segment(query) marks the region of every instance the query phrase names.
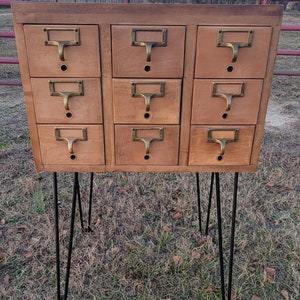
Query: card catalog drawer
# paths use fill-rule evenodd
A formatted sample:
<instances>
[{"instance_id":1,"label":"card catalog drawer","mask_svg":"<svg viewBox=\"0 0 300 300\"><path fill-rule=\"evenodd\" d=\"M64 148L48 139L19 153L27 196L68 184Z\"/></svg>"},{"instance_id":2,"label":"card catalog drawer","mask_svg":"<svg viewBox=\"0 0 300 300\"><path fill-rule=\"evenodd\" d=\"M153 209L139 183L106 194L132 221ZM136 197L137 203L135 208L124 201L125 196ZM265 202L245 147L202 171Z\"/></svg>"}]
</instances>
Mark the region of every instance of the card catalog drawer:
<instances>
[{"instance_id":1,"label":"card catalog drawer","mask_svg":"<svg viewBox=\"0 0 300 300\"><path fill-rule=\"evenodd\" d=\"M189 165L210 165L219 166L249 165L255 128L254 126L209 126L211 127L203 126L191 126Z\"/></svg>"},{"instance_id":2,"label":"card catalog drawer","mask_svg":"<svg viewBox=\"0 0 300 300\"><path fill-rule=\"evenodd\" d=\"M157 80L151 79L147 80L123 79L113 79L114 115L114 119L115 123L139 124L139 123L146 124L179 124L181 90L181 80L173 80L165 79Z\"/></svg>"},{"instance_id":3,"label":"card catalog drawer","mask_svg":"<svg viewBox=\"0 0 300 300\"><path fill-rule=\"evenodd\" d=\"M113 74L114 77L142 77L147 78L151 77L164 78L177 78L182 77L183 73L184 48L185 42L185 26L116 26L112 26L112 44Z\"/></svg>"},{"instance_id":4,"label":"card catalog drawer","mask_svg":"<svg viewBox=\"0 0 300 300\"><path fill-rule=\"evenodd\" d=\"M88 164L101 165L105 163L104 158L103 131L103 126L99 125L91 125L83 126L74 125L66 126L59 124L55 125L38 125L38 130L42 163L46 165L64 164L65 165L81 165Z\"/></svg>"},{"instance_id":5,"label":"card catalog drawer","mask_svg":"<svg viewBox=\"0 0 300 300\"><path fill-rule=\"evenodd\" d=\"M72 79L60 78L32 78L31 82L37 123L102 123L101 83L99 78L76 78Z\"/></svg>"},{"instance_id":6,"label":"card catalog drawer","mask_svg":"<svg viewBox=\"0 0 300 300\"><path fill-rule=\"evenodd\" d=\"M243 79L239 80L202 80L198 79L194 81L193 101L192 112L192 124L256 124L259 109L263 80L258 80Z\"/></svg>"},{"instance_id":7,"label":"card catalog drawer","mask_svg":"<svg viewBox=\"0 0 300 300\"><path fill-rule=\"evenodd\" d=\"M198 26L195 78L221 78L225 77L230 78L264 78L265 75L272 29L271 27L234 27L212 26Z\"/></svg>"},{"instance_id":8,"label":"card catalog drawer","mask_svg":"<svg viewBox=\"0 0 300 300\"><path fill-rule=\"evenodd\" d=\"M136 125L116 125L115 128L116 163L120 165L124 164L141 165L178 165L179 130L179 126L175 125L142 126Z\"/></svg>"},{"instance_id":9,"label":"card catalog drawer","mask_svg":"<svg viewBox=\"0 0 300 300\"><path fill-rule=\"evenodd\" d=\"M24 30L28 55L30 74L33 77L60 77L64 76L71 77L100 77L100 71L99 37L98 26L90 25L25 25Z\"/></svg>"}]
</instances>

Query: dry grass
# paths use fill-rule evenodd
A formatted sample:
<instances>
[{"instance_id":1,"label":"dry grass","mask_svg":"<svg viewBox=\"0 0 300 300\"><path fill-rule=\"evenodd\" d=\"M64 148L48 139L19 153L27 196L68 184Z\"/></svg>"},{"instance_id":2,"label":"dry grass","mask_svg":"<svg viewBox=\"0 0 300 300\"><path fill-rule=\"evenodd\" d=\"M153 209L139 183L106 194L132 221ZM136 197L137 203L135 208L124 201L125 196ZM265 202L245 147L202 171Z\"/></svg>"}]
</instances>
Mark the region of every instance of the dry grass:
<instances>
[{"instance_id":1,"label":"dry grass","mask_svg":"<svg viewBox=\"0 0 300 300\"><path fill-rule=\"evenodd\" d=\"M212 213L208 237L199 234L196 198L195 174L162 174L106 173L95 175L92 223L93 233L84 233L80 230L78 214L76 226L69 299L220 299L220 283L218 267L218 254L215 204ZM250 300L254 294L262 299L299 299L300 261L299 144L299 82L298 78L275 77L271 105L278 114L270 117L270 122L266 130L258 173L250 174L241 174L238 205L234 278L234 289L237 299ZM0 299L54 299L56 291L55 274L54 217L51 174L37 174L34 170L21 87L0 87L0 94L0 242ZM65 265L72 187L72 174L59 174L59 187L61 222L60 236L62 244L63 268ZM222 174L222 207L224 215L224 233L225 249L228 249L230 223L232 174ZM209 179L210 174L201 174L203 211L206 211ZM87 212L88 187L88 174L80 174L84 211ZM12 41L8 41L9 46L1 46L0 56L16 55ZM299 47L300 39L299 35L282 39L281 44ZM279 63L285 67L289 64L298 71L300 65L296 58L289 58ZM9 73L1 73L1 78L18 78L18 70L4 68ZM7 30L11 27L10 16L1 17L1 26ZM284 16L289 21L299 21L299 13ZM286 122L278 125L279 116Z\"/></svg>"}]
</instances>

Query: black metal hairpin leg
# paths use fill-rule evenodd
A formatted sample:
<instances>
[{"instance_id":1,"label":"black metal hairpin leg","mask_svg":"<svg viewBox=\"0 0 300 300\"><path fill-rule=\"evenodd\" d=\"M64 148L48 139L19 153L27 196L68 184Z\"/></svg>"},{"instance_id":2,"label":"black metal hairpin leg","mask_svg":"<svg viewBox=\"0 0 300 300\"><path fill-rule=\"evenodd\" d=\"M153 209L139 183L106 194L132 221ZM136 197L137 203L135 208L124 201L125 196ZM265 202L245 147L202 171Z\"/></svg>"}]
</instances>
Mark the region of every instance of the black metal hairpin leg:
<instances>
[{"instance_id":1,"label":"black metal hairpin leg","mask_svg":"<svg viewBox=\"0 0 300 300\"><path fill-rule=\"evenodd\" d=\"M76 206L77 198L79 203L79 208L80 220L82 229L84 229L83 215L82 210L78 173L76 172L74 175L74 179L72 201L71 217L70 226L70 230L68 250L67 264L65 282L65 287L64 292L63 299L67 299L69 286L69 282L71 263L73 243ZM58 198L57 175L55 171L53 174L53 183L55 211L55 225L56 247L56 259L57 293L57 299L60 300L61 298L61 292L60 269L60 251L59 228L59 219ZM91 231L91 216L93 188L93 173L91 173L90 184L89 206L88 219L88 227L86 231Z\"/></svg>"},{"instance_id":2,"label":"black metal hairpin leg","mask_svg":"<svg viewBox=\"0 0 300 300\"><path fill-rule=\"evenodd\" d=\"M232 279L233 266L234 252L234 245L236 218L237 201L238 183L238 173L235 173L234 184L233 204L232 207L232 215L231 234L230 254L229 263L229 270L228 289L228 298L229 300L231 299Z\"/></svg>"},{"instance_id":3,"label":"black metal hairpin leg","mask_svg":"<svg viewBox=\"0 0 300 300\"><path fill-rule=\"evenodd\" d=\"M88 232L92 232L91 225L91 220L92 206L93 190L93 183L94 173L92 173L94 172L90 173L90 189L89 200L89 204L88 221L88 226L87 230Z\"/></svg>"},{"instance_id":4,"label":"black metal hairpin leg","mask_svg":"<svg viewBox=\"0 0 300 300\"><path fill-rule=\"evenodd\" d=\"M216 192L217 210L218 230L219 253L219 262L220 270L221 282L221 286L222 300L225 300L225 289L224 270L223 249L223 241L222 236L223 238L222 231L222 216L220 198L220 188L219 173L216 173Z\"/></svg>"},{"instance_id":5,"label":"black metal hairpin leg","mask_svg":"<svg viewBox=\"0 0 300 300\"><path fill-rule=\"evenodd\" d=\"M75 220L76 204L77 196L80 203L81 201L80 199L78 175L77 171L74 175L73 197L72 202L71 218L70 227L70 233L68 249L67 267L66 271L65 286L64 299L67 299L69 285L70 269L73 244L74 226Z\"/></svg>"},{"instance_id":6,"label":"black metal hairpin leg","mask_svg":"<svg viewBox=\"0 0 300 300\"><path fill-rule=\"evenodd\" d=\"M60 250L59 231L59 218L58 199L57 179L57 174L55 171L53 174L53 185L54 197L55 217L55 236L56 242L55 240L56 246L56 275L57 295L57 300L60 300L60 254L59 256Z\"/></svg>"},{"instance_id":7,"label":"black metal hairpin leg","mask_svg":"<svg viewBox=\"0 0 300 300\"><path fill-rule=\"evenodd\" d=\"M217 215L218 231L219 253L220 276L221 278L221 288L222 300L226 300L225 281L224 269L223 246L222 219L221 201L220 190L220 178L219 173L212 173L211 176L209 196L208 202L207 215L206 223L205 234L208 235L208 231L210 219L211 206L212 202L212 198L214 187L214 182L216 182L216 193ZM231 300L232 281L234 250L235 227L236 219L237 198L238 184L238 173L235 173L234 180L233 202L232 209L231 229L230 252L228 274L228 282L227 299ZM196 173L197 187L198 212L199 222L199 228L200 232L202 231L201 222L201 214L200 191L200 186L199 173Z\"/></svg>"},{"instance_id":8,"label":"black metal hairpin leg","mask_svg":"<svg viewBox=\"0 0 300 300\"><path fill-rule=\"evenodd\" d=\"M212 173L211 176L210 188L208 204L207 215L206 225L205 234L208 235L208 231L210 218L211 207L213 191L214 179L214 173Z\"/></svg>"},{"instance_id":9,"label":"black metal hairpin leg","mask_svg":"<svg viewBox=\"0 0 300 300\"><path fill-rule=\"evenodd\" d=\"M82 230L84 229L83 214L81 201L80 188L79 182L78 173L75 173L74 178L74 188L73 193L75 192L78 199L79 213L80 218L80 222ZM74 193L73 196L74 198ZM76 184L75 182L76 180Z\"/></svg>"},{"instance_id":10,"label":"black metal hairpin leg","mask_svg":"<svg viewBox=\"0 0 300 300\"><path fill-rule=\"evenodd\" d=\"M221 280L221 284L222 300L226 300L225 287L224 265L223 252L223 246L222 223L222 214L221 209L220 190L220 186L219 173L216 173L216 193L217 209L218 229L219 251L219 259ZM234 252L234 243L235 231L236 215L237 201L238 179L238 173L235 173L234 180L233 203L232 209L231 230L230 253L229 263L228 278L228 282L227 299L229 300L231 299L232 281L233 264Z\"/></svg>"},{"instance_id":11,"label":"black metal hairpin leg","mask_svg":"<svg viewBox=\"0 0 300 300\"><path fill-rule=\"evenodd\" d=\"M202 235L202 223L201 218L202 220L201 208L200 191L200 185L199 174L197 171L196 176L197 193L198 210L198 214L199 230Z\"/></svg>"},{"instance_id":12,"label":"black metal hairpin leg","mask_svg":"<svg viewBox=\"0 0 300 300\"><path fill-rule=\"evenodd\" d=\"M78 199L79 206L79 210L81 227L84 230L88 232L92 232L91 225L91 219L92 207L93 189L93 182L94 174L92 171L90 174L90 187L89 200L88 219L88 225L86 229L84 227L83 215L81 201L80 189L79 180L77 176L77 191L76 191Z\"/></svg>"},{"instance_id":13,"label":"black metal hairpin leg","mask_svg":"<svg viewBox=\"0 0 300 300\"><path fill-rule=\"evenodd\" d=\"M198 214L199 230L201 234L202 232L202 217L200 193L200 185L199 174L197 171L196 176L197 194L198 210ZM211 207L213 191L214 179L214 173L212 173L211 176L210 190L209 197L207 212L206 226L205 229L205 235L208 235L208 230L210 218Z\"/></svg>"}]
</instances>

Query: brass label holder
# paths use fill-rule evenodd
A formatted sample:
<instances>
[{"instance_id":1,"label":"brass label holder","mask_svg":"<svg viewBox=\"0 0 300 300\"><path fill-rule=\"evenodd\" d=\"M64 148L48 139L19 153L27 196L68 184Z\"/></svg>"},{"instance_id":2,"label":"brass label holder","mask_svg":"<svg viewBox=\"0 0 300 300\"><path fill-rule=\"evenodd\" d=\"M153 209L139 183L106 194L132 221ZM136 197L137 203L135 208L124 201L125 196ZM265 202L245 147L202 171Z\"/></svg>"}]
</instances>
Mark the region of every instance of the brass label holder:
<instances>
[{"instance_id":1,"label":"brass label holder","mask_svg":"<svg viewBox=\"0 0 300 300\"><path fill-rule=\"evenodd\" d=\"M65 110L69 110L69 98L72 97L78 96L82 96L84 95L83 88L83 82L82 80L78 81L54 81L50 80L49 83L50 96L59 96L63 97L63 101L64 107ZM78 84L78 91L75 92L75 91L70 92L66 91L56 91L55 88L55 84L58 83L63 83L63 84L67 83L74 84L72 83Z\"/></svg>"},{"instance_id":2,"label":"brass label holder","mask_svg":"<svg viewBox=\"0 0 300 300\"><path fill-rule=\"evenodd\" d=\"M145 159L148 159L149 157L150 150L150 146L151 142L156 141L163 141L164 135L164 129L161 127L157 127L153 128L132 128L132 141L142 141L145 145L145 155L146 153ZM157 131L158 131L158 136L156 137L138 137L138 131L144 131L142 130L152 131L150 130ZM147 155L147 158L146 157Z\"/></svg>"},{"instance_id":3,"label":"brass label holder","mask_svg":"<svg viewBox=\"0 0 300 300\"><path fill-rule=\"evenodd\" d=\"M238 55L239 48L246 47L250 47L252 46L253 38L253 30L241 30L223 29L218 30L218 34L217 47L227 47L232 49L233 54L232 58L232 62L236 62ZM235 41L229 42L225 42L224 39L224 34L229 32L230 33L246 33L247 37L245 42L233 42Z\"/></svg>"},{"instance_id":4,"label":"brass label holder","mask_svg":"<svg viewBox=\"0 0 300 300\"><path fill-rule=\"evenodd\" d=\"M222 158L225 153L226 148L226 144L229 143L238 141L239 132L239 128L235 128L231 129L227 128L216 128L212 129L208 129L208 133L207 142L212 143L216 143L220 145L221 149L220 148L220 153L218 159L221 160L222 160ZM229 133L232 132L232 137L221 137L222 135L218 134L214 135L214 133L225 133L224 136L227 133Z\"/></svg>"},{"instance_id":5,"label":"brass label holder","mask_svg":"<svg viewBox=\"0 0 300 300\"><path fill-rule=\"evenodd\" d=\"M149 62L151 61L151 55L152 47L166 47L167 45L167 29L141 29L133 28L132 31L132 46L142 46L146 48L146 61ZM137 41L137 32L140 32L138 31L149 32L161 32L162 36L162 37L161 41Z\"/></svg>"},{"instance_id":6,"label":"brass label holder","mask_svg":"<svg viewBox=\"0 0 300 300\"><path fill-rule=\"evenodd\" d=\"M224 98L226 101L226 111L230 111L232 102L232 99L235 97L244 97L245 93L245 83L243 82L213 82L212 87L212 97L217 97ZM238 93L221 93L217 92L218 85L240 85L240 92Z\"/></svg>"},{"instance_id":7,"label":"brass label holder","mask_svg":"<svg viewBox=\"0 0 300 300\"><path fill-rule=\"evenodd\" d=\"M63 128L55 128L55 137L56 141L66 141L68 146L68 151L71 155L71 159L73 159L75 158L74 153L74 144L79 141L87 141L87 128L77 128L65 127L67 128L61 127ZM67 131L75 131L73 130L81 131L81 137L63 136L61 136L61 132L62 130Z\"/></svg>"},{"instance_id":8,"label":"brass label holder","mask_svg":"<svg viewBox=\"0 0 300 300\"><path fill-rule=\"evenodd\" d=\"M144 98L145 102L145 108L146 112L150 111L150 103L152 98L163 97L165 96L165 82L132 82L131 85L131 96L133 97L140 98ZM140 85L159 85L159 89L160 89L159 93L140 92L139 94L137 91L137 86Z\"/></svg>"},{"instance_id":9,"label":"brass label holder","mask_svg":"<svg viewBox=\"0 0 300 300\"><path fill-rule=\"evenodd\" d=\"M79 46L80 44L80 32L79 28L44 28L44 42L46 46L57 46L58 48L58 52L59 58L61 61L65 61L64 54L64 48L68 46ZM74 39L72 40L67 41L63 40L50 40L49 32L51 31L72 31L74 34Z\"/></svg>"}]
</instances>

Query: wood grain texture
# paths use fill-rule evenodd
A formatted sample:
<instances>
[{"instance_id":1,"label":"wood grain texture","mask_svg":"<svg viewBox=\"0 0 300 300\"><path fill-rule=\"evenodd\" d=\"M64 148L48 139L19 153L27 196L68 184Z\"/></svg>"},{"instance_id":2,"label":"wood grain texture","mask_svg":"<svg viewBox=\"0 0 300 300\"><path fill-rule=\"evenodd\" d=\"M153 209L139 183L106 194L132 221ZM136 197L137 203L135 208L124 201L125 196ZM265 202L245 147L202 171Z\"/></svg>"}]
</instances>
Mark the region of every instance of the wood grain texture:
<instances>
[{"instance_id":1,"label":"wood grain texture","mask_svg":"<svg viewBox=\"0 0 300 300\"><path fill-rule=\"evenodd\" d=\"M136 123L137 124L179 124L180 120L181 88L182 82L178 79L149 79L145 80L135 79L113 79L114 114L114 123L132 124ZM145 96L142 96L140 94L148 95L147 94L154 95L150 98L149 111L146 110ZM140 96L132 96L131 89L133 84L135 87L136 94ZM163 95L160 94L161 84L163 87Z\"/></svg>"},{"instance_id":2,"label":"wood grain texture","mask_svg":"<svg viewBox=\"0 0 300 300\"><path fill-rule=\"evenodd\" d=\"M31 83L33 94L34 103L37 123L62 123L71 124L86 123L90 124L95 123L102 123L103 119L102 115L101 83L100 78L55 78L31 78ZM79 92L79 81L82 81L83 95L69 96L68 109L65 109L64 102L64 97L61 95L51 95L49 87L49 82L53 83L56 92L67 93Z\"/></svg>"},{"instance_id":3,"label":"wood grain texture","mask_svg":"<svg viewBox=\"0 0 300 300\"><path fill-rule=\"evenodd\" d=\"M42 164L52 164L56 165L60 164L75 165L93 164L98 165L104 165L104 159L103 132L103 126L99 125L72 125L53 124L49 125L38 125L38 129L39 135L42 160ZM69 153L67 140L71 140L72 139L79 139L73 143L73 149L74 153ZM55 129L59 129L62 140L56 140L55 133ZM79 140L83 137L82 129L86 129L87 133L87 139L83 141Z\"/></svg>"},{"instance_id":4,"label":"wood grain texture","mask_svg":"<svg viewBox=\"0 0 300 300\"><path fill-rule=\"evenodd\" d=\"M198 43L197 48L195 76L197 78L264 78L265 76L267 62L268 58L269 46L272 31L272 27L257 27L253 25L249 27L229 27L220 25L218 26L199 26L197 39ZM251 46L238 48L237 57L236 62L232 62L233 52L231 48L217 46L219 34L219 30L231 30L233 34L228 34L228 36L224 33L223 41L228 43L233 42L238 42L247 43L247 32L253 31L253 40Z\"/></svg>"},{"instance_id":5,"label":"wood grain texture","mask_svg":"<svg viewBox=\"0 0 300 300\"><path fill-rule=\"evenodd\" d=\"M33 77L89 77L97 77L101 76L98 31L98 26L68 25L62 26L45 24L43 25L24 25L24 31L28 55L30 74ZM54 41L72 41L74 38L74 34L66 29L79 29L80 41L80 45L76 46L66 46L63 51L64 53L64 61L60 60L58 52L58 46L54 45L45 45L44 29L49 28L49 40ZM51 35L51 32L56 33L55 29L62 29L59 36L56 34Z\"/></svg>"},{"instance_id":6,"label":"wood grain texture","mask_svg":"<svg viewBox=\"0 0 300 300\"><path fill-rule=\"evenodd\" d=\"M225 152L222 158L220 156L221 148L218 143L212 143L208 142L208 130L213 129L218 130L219 126L211 126L209 127L193 125L191 131L190 150L189 165L216 165L223 166L246 165L250 163L254 132L254 126L222 126L222 129L238 129L239 132L237 141L226 143ZM231 139L231 134L229 137L227 132L220 131L218 135L219 139L225 138Z\"/></svg>"},{"instance_id":7,"label":"wood grain texture","mask_svg":"<svg viewBox=\"0 0 300 300\"><path fill-rule=\"evenodd\" d=\"M112 48L113 70L113 77L126 77L133 78L137 77L142 78L181 78L183 74L184 46L185 40L185 28L182 26L139 26L112 26ZM166 46L155 46L151 47L151 61L146 60L146 46L134 46L131 44L132 38L132 29L137 30L136 38L137 42L162 42L162 30L166 31Z\"/></svg>"},{"instance_id":8,"label":"wood grain texture","mask_svg":"<svg viewBox=\"0 0 300 300\"><path fill-rule=\"evenodd\" d=\"M194 83L193 105L192 114L192 124L252 124L256 124L258 115L263 82L263 80L251 79L243 79L239 80L235 79L231 80L224 80L196 79ZM228 95L241 95L241 84L244 84L244 92L242 96L233 96L231 102L230 110L227 110L227 99L223 96L213 96L213 84L216 84L216 93L230 96Z\"/></svg>"}]
</instances>

